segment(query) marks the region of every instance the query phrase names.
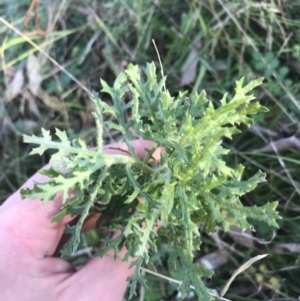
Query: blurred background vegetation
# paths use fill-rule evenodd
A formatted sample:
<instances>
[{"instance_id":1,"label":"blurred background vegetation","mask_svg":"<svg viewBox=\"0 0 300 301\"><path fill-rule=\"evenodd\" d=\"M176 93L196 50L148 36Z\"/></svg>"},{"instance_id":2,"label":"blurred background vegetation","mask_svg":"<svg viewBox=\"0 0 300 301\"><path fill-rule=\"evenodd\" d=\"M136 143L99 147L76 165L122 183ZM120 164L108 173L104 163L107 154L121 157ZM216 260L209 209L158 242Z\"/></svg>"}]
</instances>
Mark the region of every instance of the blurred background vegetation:
<instances>
[{"instance_id":1,"label":"blurred background vegetation","mask_svg":"<svg viewBox=\"0 0 300 301\"><path fill-rule=\"evenodd\" d=\"M244 76L246 82L261 76L265 77L264 85L255 91L257 97L270 111L255 117L255 125L230 141L223 142L233 150L228 159L231 165L246 164L245 177L252 176L259 168L267 173L267 182L242 199L246 205L263 204L269 201L279 200L280 229L270 229L265 224L254 223L255 232L241 234L237 228L228 234L221 232L210 235L202 229L203 243L199 252L195 256L195 262L209 264L215 272L213 278L205 281L210 288L220 291L235 269L248 259L259 254L269 253L268 257L252 266L236 278L226 295L229 300L297 300L300 295L299 278L300 231L299 214L300 177L299 166L300 134L298 133L300 112L300 1L269 0L265 1L241 0L87 0L83 1L69 0L2 0L0 6L0 167L0 203L21 186L25 180L49 161L50 152L42 156L28 156L32 146L21 143L23 134L40 134L42 127L54 131L55 127L66 130L70 138L80 137L91 145L95 143L95 126L91 113L93 109L88 92L101 90L99 79L103 77L109 84L130 63L139 64L142 70L147 62L154 61L159 68L157 55L152 43L153 38L160 54L170 93L176 95L180 90L199 91L205 89L212 100L218 105L218 101L225 92L233 93L236 80ZM138 290L135 300L177 300L181 297L178 285L146 273L148 288ZM155 256L159 273L167 275L165 259L170 250L164 245ZM115 133L105 133L106 143L119 140ZM93 244L93 234L85 236L87 243ZM192 292L186 300L197 300Z\"/></svg>"}]
</instances>

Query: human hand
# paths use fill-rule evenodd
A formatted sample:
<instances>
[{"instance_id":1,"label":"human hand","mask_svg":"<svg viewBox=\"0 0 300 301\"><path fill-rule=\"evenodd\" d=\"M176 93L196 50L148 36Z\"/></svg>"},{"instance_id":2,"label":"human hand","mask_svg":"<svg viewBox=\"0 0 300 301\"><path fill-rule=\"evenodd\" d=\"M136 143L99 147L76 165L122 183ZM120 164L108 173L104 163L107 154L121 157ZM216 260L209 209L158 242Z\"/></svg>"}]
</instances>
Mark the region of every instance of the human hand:
<instances>
[{"instance_id":1,"label":"human hand","mask_svg":"<svg viewBox=\"0 0 300 301\"><path fill-rule=\"evenodd\" d=\"M20 193L21 188L32 188L35 182L48 182L49 178L40 174L36 173L17 191L0 207L0 300L19 301L67 301L71 300L82 301L116 301L122 299L128 283L126 279L135 271L129 268L130 263L114 259L111 252L102 258L93 258L77 272L72 265L64 260L53 256L62 237L66 224L71 221L73 217L67 216L57 223L51 223L51 218L60 211L61 203L61 194L57 194L53 200L44 206L40 200L22 200ZM132 144L137 155L142 158L147 155L145 148L151 149L155 143L145 140L133 140ZM105 152L111 154L121 154L126 155L123 150L128 150L124 143L105 146ZM96 219L90 218L84 226L87 229L93 227ZM157 149L152 156L158 161L160 156L160 149ZM118 257L122 258L127 250L122 250Z\"/></svg>"}]
</instances>

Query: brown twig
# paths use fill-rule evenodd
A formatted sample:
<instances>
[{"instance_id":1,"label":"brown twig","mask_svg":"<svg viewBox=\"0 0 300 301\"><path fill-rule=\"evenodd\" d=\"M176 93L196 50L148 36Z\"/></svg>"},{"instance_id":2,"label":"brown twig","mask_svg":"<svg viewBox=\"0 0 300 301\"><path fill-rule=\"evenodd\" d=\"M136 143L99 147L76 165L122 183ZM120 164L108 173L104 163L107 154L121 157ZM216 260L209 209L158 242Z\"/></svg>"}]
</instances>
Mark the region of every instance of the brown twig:
<instances>
[{"instance_id":1,"label":"brown twig","mask_svg":"<svg viewBox=\"0 0 300 301\"><path fill-rule=\"evenodd\" d=\"M300 141L294 134L293 136L286 138L279 139L275 141L271 141L270 143L263 147L252 151L254 153L263 153L280 151L287 150L293 148L300 150Z\"/></svg>"},{"instance_id":2,"label":"brown twig","mask_svg":"<svg viewBox=\"0 0 300 301\"><path fill-rule=\"evenodd\" d=\"M51 30L52 16L52 0L48 0L48 21L47 28L44 30L40 28L39 23L39 0L32 0L32 1L28 10L25 16L25 18L23 24L22 32L26 34L27 36L31 36L37 34L43 36L47 35ZM25 32L25 29L31 17L32 12L35 8L34 23L35 21L35 30L31 32Z\"/></svg>"}]
</instances>

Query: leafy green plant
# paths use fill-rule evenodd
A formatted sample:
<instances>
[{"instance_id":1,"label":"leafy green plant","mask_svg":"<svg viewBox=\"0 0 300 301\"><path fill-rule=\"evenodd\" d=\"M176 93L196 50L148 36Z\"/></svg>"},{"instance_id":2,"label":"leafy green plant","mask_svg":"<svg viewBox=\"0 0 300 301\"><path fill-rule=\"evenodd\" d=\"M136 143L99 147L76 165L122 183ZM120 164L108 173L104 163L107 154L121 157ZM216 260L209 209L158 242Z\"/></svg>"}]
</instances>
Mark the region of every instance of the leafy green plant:
<instances>
[{"instance_id":1,"label":"leafy green plant","mask_svg":"<svg viewBox=\"0 0 300 301\"><path fill-rule=\"evenodd\" d=\"M43 137L24 136L24 142L40 145L31 152L40 155L48 149L59 150L51 157L52 167L48 170L42 170L41 173L50 177L53 181L42 184L36 183L32 190L26 189L21 191L23 198L40 199L45 203L50 202L57 193L62 192L63 205L60 213L53 218L54 223L68 214L80 216L78 223L65 229L73 235L63 250L63 254L68 254L77 250L80 242L80 233L82 225L87 216L92 213L101 213L99 224L106 247L97 252L96 256L102 256L113 248L116 257L122 247L126 245L127 251L124 260L135 257L136 273L132 277L131 296L134 294L137 282L145 283L140 273L140 267L145 264L153 266L149 252L158 250L156 236L162 236L172 249L168 262L170 273L177 274L180 270L182 277L181 291L184 298L191 285L195 287L199 300L212 300L209 291L200 278L211 276L211 272L204 267L193 264L193 252L199 249L201 238L198 228L199 223L204 224L209 232L214 232L218 226L228 231L231 225L236 225L245 230L251 228L248 218L264 221L271 226L277 227L276 202L259 207L245 207L239 198L265 180L265 174L259 171L249 179L242 180L244 166L240 165L234 169L226 165L223 156L230 152L221 145L223 136L229 138L240 132L236 126L243 124L248 126L253 122L249 115L267 111L247 93L262 83L262 77L243 86L243 78L236 83L235 96L228 102L226 93L221 100L221 106L216 109L204 91L189 98L186 92L179 93L178 97L171 97L165 86L166 78L157 79L155 64L147 64L143 80L137 66L131 65L117 77L112 87L102 80L102 92L109 94L113 103L113 107L102 101L96 92L92 99L95 106L94 115L97 127L97 150L91 150L81 139L69 141L65 132L56 129L56 134L60 141L53 141L48 131L43 130ZM104 122L108 128L120 131L127 146L130 156L106 154L103 149L102 134ZM143 160L137 157L130 142L137 137L154 141L155 145ZM159 162L148 162L157 146L164 148ZM125 94L133 98L125 106L122 101ZM115 120L104 121L103 114L112 114ZM125 119L126 110L130 110L132 116L130 120ZM154 228L160 219L161 227L156 234ZM75 187L75 195L69 198L68 192ZM116 231L121 232L118 237L113 236Z\"/></svg>"},{"instance_id":2,"label":"leafy green plant","mask_svg":"<svg viewBox=\"0 0 300 301\"><path fill-rule=\"evenodd\" d=\"M278 59L272 52L268 52L264 57L260 52L253 52L252 55L255 70L258 72L263 74L268 80L266 84L266 88L272 93L278 96L283 96L284 92L278 83L282 83L290 90L292 86L292 81L286 77L288 76L289 70L286 66L281 67ZM276 73L276 78L271 77Z\"/></svg>"},{"instance_id":3,"label":"leafy green plant","mask_svg":"<svg viewBox=\"0 0 300 301\"><path fill-rule=\"evenodd\" d=\"M292 50L292 57L298 61L300 61L300 45L298 44L294 44Z\"/></svg>"}]
</instances>

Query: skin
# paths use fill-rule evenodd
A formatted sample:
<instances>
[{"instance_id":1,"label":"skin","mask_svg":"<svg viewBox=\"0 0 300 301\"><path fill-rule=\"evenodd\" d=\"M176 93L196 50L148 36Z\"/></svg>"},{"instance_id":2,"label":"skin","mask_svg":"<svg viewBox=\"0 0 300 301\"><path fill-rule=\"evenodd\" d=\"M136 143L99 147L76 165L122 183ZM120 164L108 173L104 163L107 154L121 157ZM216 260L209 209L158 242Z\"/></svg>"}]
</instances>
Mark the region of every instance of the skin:
<instances>
[{"instance_id":1,"label":"skin","mask_svg":"<svg viewBox=\"0 0 300 301\"><path fill-rule=\"evenodd\" d=\"M56 223L51 223L51 218L60 211L61 201L61 194L57 194L53 201L45 205L39 200L21 200L20 189L33 187L33 181L41 183L49 181L48 177L36 173L0 207L0 299L14 301L30 301L34 300L43 301L67 301L71 300L82 301L118 301L122 299L128 284L127 279L135 271L129 268L130 262L114 261L112 253L102 258L93 258L84 266L77 272L71 264L54 255L61 239L66 225L73 219L68 216ZM137 155L141 158L146 156L145 148L153 148L153 142L145 140L133 140L132 144ZM105 153L127 155L116 147L126 151L127 147L123 144L113 144L105 147ZM84 225L84 230L92 229L98 217L91 216ZM159 161L161 149L157 149L153 155L155 160ZM122 259L126 251L124 248L118 256Z\"/></svg>"}]
</instances>

